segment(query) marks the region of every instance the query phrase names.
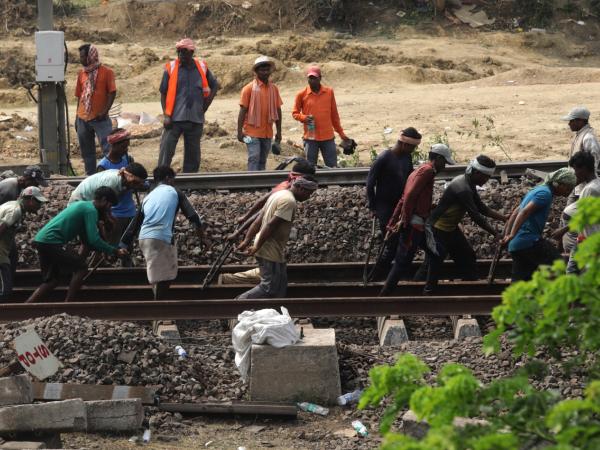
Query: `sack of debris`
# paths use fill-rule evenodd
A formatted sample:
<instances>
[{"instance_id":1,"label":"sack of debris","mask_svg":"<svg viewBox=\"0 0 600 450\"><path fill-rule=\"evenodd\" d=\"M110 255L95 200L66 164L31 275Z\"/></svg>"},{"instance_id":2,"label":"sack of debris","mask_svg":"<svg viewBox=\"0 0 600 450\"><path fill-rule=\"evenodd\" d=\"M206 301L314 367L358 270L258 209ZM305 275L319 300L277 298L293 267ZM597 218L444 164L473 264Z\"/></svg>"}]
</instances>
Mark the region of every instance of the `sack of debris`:
<instances>
[{"instance_id":1,"label":"sack of debris","mask_svg":"<svg viewBox=\"0 0 600 450\"><path fill-rule=\"evenodd\" d=\"M232 333L232 341L235 352L235 361L244 383L247 379L250 363L250 355L252 344L267 344L277 348L281 348L298 342L300 338L300 333L296 328L286 308L281 307L282 314L273 309L264 309L256 311L245 311L238 316L238 323L235 327Z\"/></svg>"}]
</instances>

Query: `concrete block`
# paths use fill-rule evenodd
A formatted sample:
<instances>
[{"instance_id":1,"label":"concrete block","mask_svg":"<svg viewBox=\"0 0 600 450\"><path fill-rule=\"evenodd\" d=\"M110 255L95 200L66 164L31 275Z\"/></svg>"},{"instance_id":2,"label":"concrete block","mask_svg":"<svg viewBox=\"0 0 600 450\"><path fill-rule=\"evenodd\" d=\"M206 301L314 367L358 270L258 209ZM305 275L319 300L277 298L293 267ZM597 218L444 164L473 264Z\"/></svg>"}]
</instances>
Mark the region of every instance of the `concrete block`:
<instances>
[{"instance_id":1,"label":"concrete block","mask_svg":"<svg viewBox=\"0 0 600 450\"><path fill-rule=\"evenodd\" d=\"M379 342L380 346L396 346L406 342L409 340L405 325L402 319L395 317L377 317Z\"/></svg>"},{"instance_id":2,"label":"concrete block","mask_svg":"<svg viewBox=\"0 0 600 450\"><path fill-rule=\"evenodd\" d=\"M0 378L0 406L23 404L28 404L33 402L33 389L32 384L28 376L24 374L20 375Z\"/></svg>"},{"instance_id":3,"label":"concrete block","mask_svg":"<svg viewBox=\"0 0 600 450\"><path fill-rule=\"evenodd\" d=\"M12 406L0 408L0 434L35 431L41 432L84 431L87 429L87 416L84 402L80 399L74 399L49 403Z\"/></svg>"},{"instance_id":4,"label":"concrete block","mask_svg":"<svg viewBox=\"0 0 600 450\"><path fill-rule=\"evenodd\" d=\"M461 340L468 337L481 337L481 331L477 322L476 319L471 318L471 316L463 316L461 319L457 316L451 316L454 332L454 340Z\"/></svg>"},{"instance_id":5,"label":"concrete block","mask_svg":"<svg viewBox=\"0 0 600 450\"><path fill-rule=\"evenodd\" d=\"M141 399L126 399L124 400L107 400L91 401L85 402L87 413L87 432L110 431L135 431L140 429L144 417L144 413Z\"/></svg>"},{"instance_id":6,"label":"concrete block","mask_svg":"<svg viewBox=\"0 0 600 450\"><path fill-rule=\"evenodd\" d=\"M414 437L416 439L422 439L427 433L429 429L429 424L425 421L419 421L413 411L409 410L402 416L402 422L400 427L400 431L404 434Z\"/></svg>"},{"instance_id":7,"label":"concrete block","mask_svg":"<svg viewBox=\"0 0 600 450\"><path fill-rule=\"evenodd\" d=\"M175 322L167 321L163 321L158 324L157 329L157 334L167 340L174 344L177 344L181 342L180 332L179 334L178 328Z\"/></svg>"},{"instance_id":8,"label":"concrete block","mask_svg":"<svg viewBox=\"0 0 600 450\"><path fill-rule=\"evenodd\" d=\"M0 445L0 449L20 450L39 449L47 449L46 445L42 442L22 441L8 441Z\"/></svg>"},{"instance_id":9,"label":"concrete block","mask_svg":"<svg viewBox=\"0 0 600 450\"><path fill-rule=\"evenodd\" d=\"M299 343L279 349L268 345L253 345L251 352L250 387L250 399L254 401L291 402L307 401L324 405L335 404L336 399L341 393L338 358L335 340L335 329L322 329L304 328L304 339Z\"/></svg>"}]
</instances>

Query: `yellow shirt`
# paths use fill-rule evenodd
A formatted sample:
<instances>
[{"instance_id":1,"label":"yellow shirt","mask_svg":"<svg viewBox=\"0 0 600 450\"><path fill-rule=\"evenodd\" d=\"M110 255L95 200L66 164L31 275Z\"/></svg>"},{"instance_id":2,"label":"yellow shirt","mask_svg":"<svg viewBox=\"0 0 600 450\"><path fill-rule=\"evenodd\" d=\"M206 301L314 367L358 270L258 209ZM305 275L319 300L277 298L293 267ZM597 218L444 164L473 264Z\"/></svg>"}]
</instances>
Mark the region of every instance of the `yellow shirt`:
<instances>
[{"instance_id":1,"label":"yellow shirt","mask_svg":"<svg viewBox=\"0 0 600 450\"><path fill-rule=\"evenodd\" d=\"M286 221L277 228L272 236L264 242L255 255L270 261L282 263L285 262L285 248L289 237L296 208L296 201L294 196L291 191L286 189L275 193L270 196L262 210L263 214L261 228L255 239L254 244L257 243L261 233L274 216L276 216Z\"/></svg>"}]
</instances>

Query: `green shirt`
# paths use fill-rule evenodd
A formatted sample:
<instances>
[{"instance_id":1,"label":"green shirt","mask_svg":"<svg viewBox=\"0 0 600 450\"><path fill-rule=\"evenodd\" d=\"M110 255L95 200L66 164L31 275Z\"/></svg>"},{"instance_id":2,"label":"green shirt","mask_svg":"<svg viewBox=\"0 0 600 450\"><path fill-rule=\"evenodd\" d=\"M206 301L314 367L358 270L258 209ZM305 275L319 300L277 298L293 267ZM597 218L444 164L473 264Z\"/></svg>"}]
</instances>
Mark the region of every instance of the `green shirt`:
<instances>
[{"instance_id":1,"label":"green shirt","mask_svg":"<svg viewBox=\"0 0 600 450\"><path fill-rule=\"evenodd\" d=\"M97 224L98 220L98 211L92 201L79 201L71 204L46 224L35 236L34 242L63 245L78 237L85 243L97 250L110 254L114 253L117 248L108 244L100 237Z\"/></svg>"},{"instance_id":2,"label":"green shirt","mask_svg":"<svg viewBox=\"0 0 600 450\"><path fill-rule=\"evenodd\" d=\"M0 206L0 224L5 224L7 227L5 231L0 236L0 264L10 264L10 260L9 256L12 245L13 245L17 227L20 225L23 214L22 202L19 200L6 202Z\"/></svg>"}]
</instances>

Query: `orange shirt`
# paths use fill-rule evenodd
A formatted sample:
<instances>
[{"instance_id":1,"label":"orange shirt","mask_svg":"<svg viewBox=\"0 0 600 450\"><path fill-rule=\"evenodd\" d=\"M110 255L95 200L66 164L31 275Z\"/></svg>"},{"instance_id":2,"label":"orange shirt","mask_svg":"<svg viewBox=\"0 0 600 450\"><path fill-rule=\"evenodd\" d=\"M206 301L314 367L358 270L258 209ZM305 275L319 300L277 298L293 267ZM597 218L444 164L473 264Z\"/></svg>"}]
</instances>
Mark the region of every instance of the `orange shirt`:
<instances>
[{"instance_id":1,"label":"orange shirt","mask_svg":"<svg viewBox=\"0 0 600 450\"><path fill-rule=\"evenodd\" d=\"M243 134L251 137L260 138L273 138L273 124L270 124L268 120L269 114L268 106L269 102L268 87L259 80L257 80L260 88L261 118L261 127L256 127L248 124L247 119L248 114L245 116L243 126ZM240 106L247 108L249 108L253 82L250 82L242 88L240 102ZM277 87L274 85L277 95L277 104L279 108L283 104Z\"/></svg>"},{"instance_id":2,"label":"orange shirt","mask_svg":"<svg viewBox=\"0 0 600 450\"><path fill-rule=\"evenodd\" d=\"M83 120L87 121L92 120L98 116L105 109L107 102L109 93L116 92L116 87L115 78L113 70L103 65L99 65L95 89L91 98L91 109L89 115L85 110L84 104L80 102L77 112L77 116ZM82 68L78 75L75 91L75 96L79 98L82 95L84 83L87 81L88 75Z\"/></svg>"},{"instance_id":3,"label":"orange shirt","mask_svg":"<svg viewBox=\"0 0 600 450\"><path fill-rule=\"evenodd\" d=\"M334 138L334 129L342 139L347 139L341 125L333 89L322 84L319 93L314 93L309 86L296 94L294 107L292 114L293 118L304 123L304 138L306 139L308 134L307 125L305 121L308 115L314 116L315 130L315 140L320 141L330 140Z\"/></svg>"}]
</instances>

